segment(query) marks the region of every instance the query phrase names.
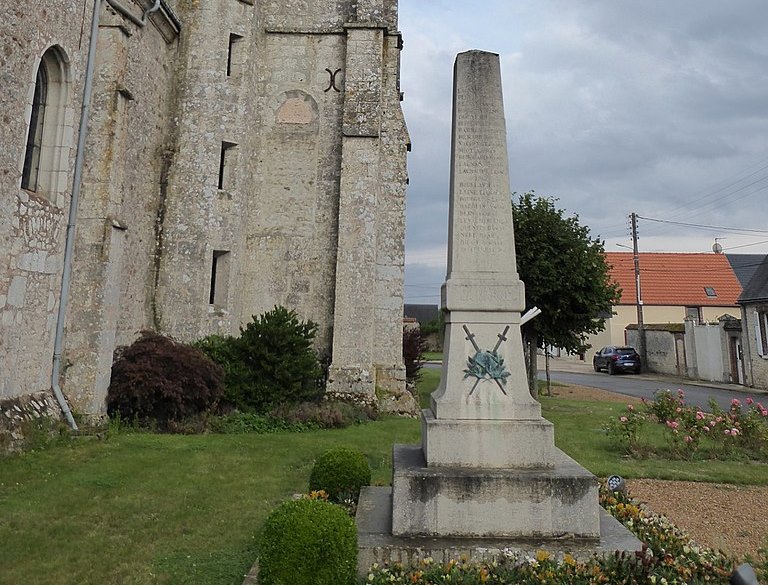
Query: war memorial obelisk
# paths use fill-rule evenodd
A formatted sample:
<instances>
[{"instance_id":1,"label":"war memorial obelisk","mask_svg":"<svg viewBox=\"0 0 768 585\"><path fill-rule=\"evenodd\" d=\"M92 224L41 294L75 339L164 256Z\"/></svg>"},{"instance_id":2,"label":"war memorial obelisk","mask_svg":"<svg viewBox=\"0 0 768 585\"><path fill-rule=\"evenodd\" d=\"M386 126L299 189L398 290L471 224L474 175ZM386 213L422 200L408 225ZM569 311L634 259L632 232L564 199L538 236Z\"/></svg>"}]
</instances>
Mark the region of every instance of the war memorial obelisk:
<instances>
[{"instance_id":1,"label":"war memorial obelisk","mask_svg":"<svg viewBox=\"0 0 768 585\"><path fill-rule=\"evenodd\" d=\"M444 361L440 386L431 396L431 408L422 411L422 445L394 445L392 490L368 487L362 494L358 511L359 567L363 572L374 562L412 562L429 555L440 562L463 555L484 556L505 549L534 551L540 548L579 555L616 550L640 550L641 543L598 506L598 482L593 475L554 446L554 426L541 416L541 406L528 392L520 329L521 312L525 309L524 285L517 274L499 55L478 50L458 54L454 70L453 119L447 278L442 290L442 307L445 313Z\"/></svg>"}]
</instances>

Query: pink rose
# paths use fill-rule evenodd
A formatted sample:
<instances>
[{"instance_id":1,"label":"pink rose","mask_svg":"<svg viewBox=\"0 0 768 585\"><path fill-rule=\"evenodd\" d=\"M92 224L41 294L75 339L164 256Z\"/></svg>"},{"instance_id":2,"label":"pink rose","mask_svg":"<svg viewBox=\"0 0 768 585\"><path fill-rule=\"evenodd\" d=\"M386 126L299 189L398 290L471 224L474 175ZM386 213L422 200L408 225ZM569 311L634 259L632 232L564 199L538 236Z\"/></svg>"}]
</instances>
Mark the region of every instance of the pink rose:
<instances>
[{"instance_id":1,"label":"pink rose","mask_svg":"<svg viewBox=\"0 0 768 585\"><path fill-rule=\"evenodd\" d=\"M625 423L629 422L628 421L628 418L626 416L622 416L621 418L620 416L620 422Z\"/></svg>"},{"instance_id":2,"label":"pink rose","mask_svg":"<svg viewBox=\"0 0 768 585\"><path fill-rule=\"evenodd\" d=\"M748 405L752 405L754 401L753 400L751 397L747 397L749 398L746 398L746 404Z\"/></svg>"}]
</instances>

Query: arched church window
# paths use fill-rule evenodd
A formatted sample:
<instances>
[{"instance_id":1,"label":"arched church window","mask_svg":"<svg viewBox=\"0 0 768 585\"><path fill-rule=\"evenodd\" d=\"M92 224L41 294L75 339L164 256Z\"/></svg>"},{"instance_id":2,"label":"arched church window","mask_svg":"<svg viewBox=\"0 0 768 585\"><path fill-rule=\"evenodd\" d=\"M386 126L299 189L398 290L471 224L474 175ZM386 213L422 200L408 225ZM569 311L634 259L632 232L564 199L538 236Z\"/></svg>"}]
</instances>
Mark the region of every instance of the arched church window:
<instances>
[{"instance_id":1,"label":"arched church window","mask_svg":"<svg viewBox=\"0 0 768 585\"><path fill-rule=\"evenodd\" d=\"M21 187L29 191L38 193L56 202L57 195L66 191L67 166L72 132L66 132L65 124L68 95L67 65L63 51L58 47L51 47L43 54L38 67L29 112L29 122L22 170Z\"/></svg>"}]
</instances>

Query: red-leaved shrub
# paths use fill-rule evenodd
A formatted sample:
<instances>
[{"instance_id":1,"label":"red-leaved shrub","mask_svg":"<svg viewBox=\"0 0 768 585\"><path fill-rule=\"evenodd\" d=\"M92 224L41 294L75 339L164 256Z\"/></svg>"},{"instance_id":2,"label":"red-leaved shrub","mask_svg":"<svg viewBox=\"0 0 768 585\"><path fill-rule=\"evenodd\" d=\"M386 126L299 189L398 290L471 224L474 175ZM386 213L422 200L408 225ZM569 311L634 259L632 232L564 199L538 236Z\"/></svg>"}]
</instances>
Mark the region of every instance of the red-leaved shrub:
<instances>
[{"instance_id":1,"label":"red-leaved shrub","mask_svg":"<svg viewBox=\"0 0 768 585\"><path fill-rule=\"evenodd\" d=\"M163 430L173 429L176 423L187 417L215 409L224 392L223 370L199 349L177 342L170 338L151 331L143 331L133 344L116 352L107 399L107 409L110 417L118 416L124 420L137 422L143 425L151 425Z\"/></svg>"}]
</instances>

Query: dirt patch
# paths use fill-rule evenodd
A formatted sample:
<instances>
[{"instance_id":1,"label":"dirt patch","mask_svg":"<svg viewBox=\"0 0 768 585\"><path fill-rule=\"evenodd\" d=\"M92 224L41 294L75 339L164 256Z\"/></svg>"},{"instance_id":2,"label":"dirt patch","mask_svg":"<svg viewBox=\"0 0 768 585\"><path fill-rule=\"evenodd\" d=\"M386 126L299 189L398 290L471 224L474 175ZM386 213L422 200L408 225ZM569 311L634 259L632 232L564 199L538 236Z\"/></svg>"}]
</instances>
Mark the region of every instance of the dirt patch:
<instances>
[{"instance_id":1,"label":"dirt patch","mask_svg":"<svg viewBox=\"0 0 768 585\"><path fill-rule=\"evenodd\" d=\"M654 513L665 516L690 535L693 540L702 545L742 558L746 555L757 557L759 548L768 546L768 522L765 515L765 507L768 500L768 486L743 486L684 481L640 479L626 481L630 495L645 505ZM565 398L639 404L639 399L599 389L575 385L553 387L553 395Z\"/></svg>"},{"instance_id":2,"label":"dirt patch","mask_svg":"<svg viewBox=\"0 0 768 585\"><path fill-rule=\"evenodd\" d=\"M606 402L613 402L638 405L641 401L641 399L590 387L575 385L569 385L567 386L553 386L552 391L553 396L559 396L570 399L575 399L592 400Z\"/></svg>"}]
</instances>

